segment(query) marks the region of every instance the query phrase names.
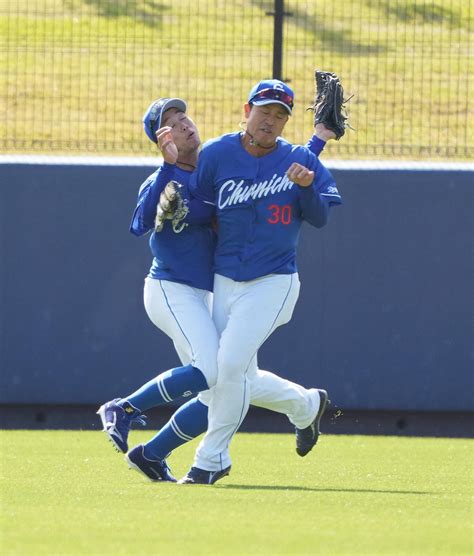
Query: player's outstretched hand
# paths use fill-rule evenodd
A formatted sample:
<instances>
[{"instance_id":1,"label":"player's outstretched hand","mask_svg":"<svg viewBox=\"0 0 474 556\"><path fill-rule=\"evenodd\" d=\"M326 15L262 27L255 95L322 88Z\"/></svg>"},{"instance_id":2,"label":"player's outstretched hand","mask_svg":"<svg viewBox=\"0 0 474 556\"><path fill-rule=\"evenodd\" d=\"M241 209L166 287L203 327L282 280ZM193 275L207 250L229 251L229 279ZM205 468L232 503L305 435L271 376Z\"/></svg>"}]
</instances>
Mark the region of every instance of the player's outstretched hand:
<instances>
[{"instance_id":1,"label":"player's outstretched hand","mask_svg":"<svg viewBox=\"0 0 474 556\"><path fill-rule=\"evenodd\" d=\"M287 172L287 176L291 181L300 186L304 187L308 187L312 185L314 178L314 172L303 166L295 162L290 167Z\"/></svg>"},{"instance_id":2,"label":"player's outstretched hand","mask_svg":"<svg viewBox=\"0 0 474 556\"><path fill-rule=\"evenodd\" d=\"M323 123L317 123L314 127L314 132L317 137L322 140L326 142L333 139L336 139L336 133L330 129L326 127Z\"/></svg>"},{"instance_id":3,"label":"player's outstretched hand","mask_svg":"<svg viewBox=\"0 0 474 556\"><path fill-rule=\"evenodd\" d=\"M178 150L171 133L171 127L166 126L159 129L156 133L157 143L165 161L170 164L176 164L178 157Z\"/></svg>"}]
</instances>

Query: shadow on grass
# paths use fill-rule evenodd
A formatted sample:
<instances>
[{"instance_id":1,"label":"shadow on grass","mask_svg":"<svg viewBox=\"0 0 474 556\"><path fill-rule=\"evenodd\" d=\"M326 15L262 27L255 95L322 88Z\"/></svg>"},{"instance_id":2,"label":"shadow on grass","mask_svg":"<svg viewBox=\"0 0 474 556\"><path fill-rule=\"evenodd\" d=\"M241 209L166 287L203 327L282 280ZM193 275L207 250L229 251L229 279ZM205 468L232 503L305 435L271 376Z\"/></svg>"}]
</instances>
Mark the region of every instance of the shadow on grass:
<instances>
[{"instance_id":1,"label":"shadow on grass","mask_svg":"<svg viewBox=\"0 0 474 556\"><path fill-rule=\"evenodd\" d=\"M299 8L291 5L291 9L285 10L292 14L285 18L285 24L293 25L312 35L323 43L328 50L356 56L374 55L382 53L386 50L384 46L375 44L373 38L370 43L361 42L355 38L352 32L353 24L349 22L343 29L336 29L333 24L339 25L340 21L336 19L324 23L318 16L309 16L303 7ZM252 0L264 13L273 12L274 2L271 0L264 2L260 0Z\"/></svg>"},{"instance_id":2,"label":"shadow on grass","mask_svg":"<svg viewBox=\"0 0 474 556\"><path fill-rule=\"evenodd\" d=\"M145 25L152 26L161 25L162 21L163 12L170 10L170 6L155 0L137 0L135 3L128 0L114 0L114 2L103 2L103 0L83 0L84 3L90 6L95 6L99 15L108 18L129 17L135 20L140 21ZM72 0L66 0L66 6L72 8L74 4Z\"/></svg>"},{"instance_id":3,"label":"shadow on grass","mask_svg":"<svg viewBox=\"0 0 474 556\"><path fill-rule=\"evenodd\" d=\"M404 22L414 23L419 22L425 24L441 24L452 28L456 28L464 26L464 22L459 12L447 7L436 5L409 3L405 5L400 5L388 0L383 0L379 2L379 7L386 12L387 16L392 16ZM367 4L370 8L372 4L371 0L367 0Z\"/></svg>"},{"instance_id":4,"label":"shadow on grass","mask_svg":"<svg viewBox=\"0 0 474 556\"><path fill-rule=\"evenodd\" d=\"M319 487L314 488L310 487L290 486L280 485L282 486L260 485L246 485L232 484L230 485L219 485L221 488L243 490L284 490L295 491L318 492L325 492L370 493L391 494L414 495L436 495L436 492L424 491L385 490L383 489L362 489Z\"/></svg>"}]
</instances>

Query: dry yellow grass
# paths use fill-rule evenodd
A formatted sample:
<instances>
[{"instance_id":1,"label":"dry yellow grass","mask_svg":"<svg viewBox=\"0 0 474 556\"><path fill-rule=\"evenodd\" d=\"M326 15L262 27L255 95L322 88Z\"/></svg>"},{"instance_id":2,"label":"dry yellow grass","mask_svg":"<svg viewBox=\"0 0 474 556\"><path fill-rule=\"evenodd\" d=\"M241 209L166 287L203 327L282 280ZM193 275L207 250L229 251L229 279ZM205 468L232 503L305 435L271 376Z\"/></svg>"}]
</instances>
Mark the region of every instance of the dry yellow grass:
<instances>
[{"instance_id":1,"label":"dry yellow grass","mask_svg":"<svg viewBox=\"0 0 474 556\"><path fill-rule=\"evenodd\" d=\"M261 0L238 0L230 3L223 0L149 0L102 2L95 0L38 0L34 2L3 0L0 9L0 115L0 147L6 152L108 154L149 154L153 152L141 129L141 116L151 100L160 96L181 96L188 100L190 111L200 128L203 140L238 128L247 92L256 81L272 74L273 18L267 15L274 2ZM301 143L312 133L311 116L305 109L311 102L314 89L312 74L315 67L338 72L348 93L356 94L350 105L351 122L358 132L349 132L340 143L331 146L331 158L397 158L466 160L474 155L472 89L474 74L473 11L465 0L410 0L390 1L344 0L329 3L323 0L286 0L285 9L293 15L285 19L283 72L296 91L296 110L285 132L288 139Z\"/></svg>"}]
</instances>

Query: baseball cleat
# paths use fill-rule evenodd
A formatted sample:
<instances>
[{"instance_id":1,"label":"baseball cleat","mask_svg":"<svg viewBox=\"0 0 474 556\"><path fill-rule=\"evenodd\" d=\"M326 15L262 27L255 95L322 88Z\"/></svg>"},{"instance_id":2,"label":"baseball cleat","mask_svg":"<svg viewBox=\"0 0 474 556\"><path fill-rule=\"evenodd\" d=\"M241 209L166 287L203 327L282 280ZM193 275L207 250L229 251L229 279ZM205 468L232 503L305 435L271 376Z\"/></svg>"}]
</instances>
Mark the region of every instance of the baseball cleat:
<instances>
[{"instance_id":1,"label":"baseball cleat","mask_svg":"<svg viewBox=\"0 0 474 556\"><path fill-rule=\"evenodd\" d=\"M230 473L231 466L219 471L209 471L201 469L196 467L192 467L185 477L184 477L177 482L180 484L204 484L208 485L213 484Z\"/></svg>"},{"instance_id":2,"label":"baseball cleat","mask_svg":"<svg viewBox=\"0 0 474 556\"><path fill-rule=\"evenodd\" d=\"M172 475L165 459L161 460L151 460L145 457L144 452L144 445L138 445L126 454L125 458L130 468L139 471L152 481L177 482L176 478Z\"/></svg>"},{"instance_id":3,"label":"baseball cleat","mask_svg":"<svg viewBox=\"0 0 474 556\"><path fill-rule=\"evenodd\" d=\"M327 406L330 402L328 399L328 393L324 390L318 389L320 400L319 408L314 420L308 427L301 429L296 428L296 452L302 457L307 455L317 443L320 433L319 427L321 419Z\"/></svg>"},{"instance_id":4,"label":"baseball cleat","mask_svg":"<svg viewBox=\"0 0 474 556\"><path fill-rule=\"evenodd\" d=\"M121 398L117 398L101 406L97 412L101 419L103 427L103 431L107 433L109 439L118 451L125 453L128 451L128 436L132 423L140 423L142 426L146 426L146 416L142 415L140 411L127 402L123 403L123 407L117 404Z\"/></svg>"}]
</instances>

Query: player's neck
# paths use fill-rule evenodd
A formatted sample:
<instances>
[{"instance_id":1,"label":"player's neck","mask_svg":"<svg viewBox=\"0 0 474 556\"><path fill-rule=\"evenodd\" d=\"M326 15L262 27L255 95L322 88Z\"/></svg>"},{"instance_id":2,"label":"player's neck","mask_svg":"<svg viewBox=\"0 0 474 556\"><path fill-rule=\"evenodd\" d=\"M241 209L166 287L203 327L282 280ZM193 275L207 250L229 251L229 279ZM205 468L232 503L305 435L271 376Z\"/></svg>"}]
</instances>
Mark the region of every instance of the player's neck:
<instances>
[{"instance_id":1,"label":"player's neck","mask_svg":"<svg viewBox=\"0 0 474 556\"><path fill-rule=\"evenodd\" d=\"M180 168L187 171L194 171L197 166L198 156L198 152L197 151L187 154L182 154L182 153L178 155L178 159L175 164Z\"/></svg>"},{"instance_id":2,"label":"player's neck","mask_svg":"<svg viewBox=\"0 0 474 556\"><path fill-rule=\"evenodd\" d=\"M196 169L197 165L198 164L193 164L189 163L179 160L177 160L176 165L180 168L187 171L193 171Z\"/></svg>"},{"instance_id":3,"label":"player's neck","mask_svg":"<svg viewBox=\"0 0 474 556\"><path fill-rule=\"evenodd\" d=\"M256 142L253 136L245 129L241 135L241 142L244 148L247 152L253 156L257 157L261 157L266 155L274 151L277 146L276 142L270 146L263 146Z\"/></svg>"}]
</instances>

